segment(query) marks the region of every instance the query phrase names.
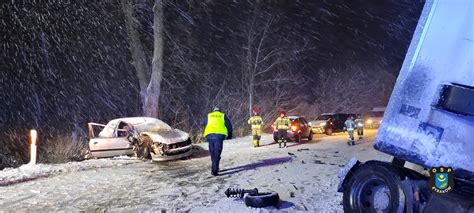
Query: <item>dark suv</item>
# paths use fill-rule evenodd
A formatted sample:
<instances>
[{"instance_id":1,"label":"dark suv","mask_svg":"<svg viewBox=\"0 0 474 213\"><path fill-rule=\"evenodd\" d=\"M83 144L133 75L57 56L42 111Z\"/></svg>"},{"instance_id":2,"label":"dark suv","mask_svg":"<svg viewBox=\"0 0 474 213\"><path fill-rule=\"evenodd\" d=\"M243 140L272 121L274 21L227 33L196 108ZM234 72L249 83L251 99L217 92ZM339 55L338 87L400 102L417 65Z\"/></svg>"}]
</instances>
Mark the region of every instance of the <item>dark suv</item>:
<instances>
[{"instance_id":1,"label":"dark suv","mask_svg":"<svg viewBox=\"0 0 474 213\"><path fill-rule=\"evenodd\" d=\"M324 113L314 120L309 123L312 127L312 131L315 133L324 133L328 135L332 135L332 133L336 132L340 132L344 131L344 123L348 118L349 116L353 116L354 120L356 118L356 114L348 113Z\"/></svg>"},{"instance_id":2,"label":"dark suv","mask_svg":"<svg viewBox=\"0 0 474 213\"><path fill-rule=\"evenodd\" d=\"M291 122L291 125L289 130L287 130L287 134L288 140L292 140L297 142L300 143L302 138L307 138L309 142L310 141L311 141L313 137L313 133L312 132L311 127L305 119L304 117L300 116L288 116ZM273 127L273 137L275 142L277 142L277 131L276 127Z\"/></svg>"}]
</instances>

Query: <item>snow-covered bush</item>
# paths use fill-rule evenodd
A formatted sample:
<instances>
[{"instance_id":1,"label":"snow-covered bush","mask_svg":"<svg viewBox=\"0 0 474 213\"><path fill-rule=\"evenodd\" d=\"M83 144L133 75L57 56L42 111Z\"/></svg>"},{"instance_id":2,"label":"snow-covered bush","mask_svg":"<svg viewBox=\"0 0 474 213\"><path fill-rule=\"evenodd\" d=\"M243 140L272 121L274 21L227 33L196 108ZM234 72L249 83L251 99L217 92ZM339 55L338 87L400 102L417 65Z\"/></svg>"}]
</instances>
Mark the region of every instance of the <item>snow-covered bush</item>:
<instances>
[{"instance_id":1,"label":"snow-covered bush","mask_svg":"<svg viewBox=\"0 0 474 213\"><path fill-rule=\"evenodd\" d=\"M0 169L7 167L16 166L20 165L28 161L28 139L26 135L26 129L24 134L21 134L17 131L7 131L0 135L0 145L1 149L0 156Z\"/></svg>"},{"instance_id":2,"label":"snow-covered bush","mask_svg":"<svg viewBox=\"0 0 474 213\"><path fill-rule=\"evenodd\" d=\"M39 161L46 163L63 163L71 161L78 161L83 160L87 149L88 149L88 143L87 139L82 137L76 138L70 136L62 135L54 138L48 139L40 145L39 150Z\"/></svg>"},{"instance_id":3,"label":"snow-covered bush","mask_svg":"<svg viewBox=\"0 0 474 213\"><path fill-rule=\"evenodd\" d=\"M53 134L49 135L42 135L43 131L39 131L38 157L37 162L40 163L62 163L72 161L78 161L83 160L88 147L86 138L82 136L73 134L71 135L57 135ZM0 134L0 147L2 147L0 154L0 169L3 169L7 167L16 167L29 162L29 146L27 130L23 132L15 131L10 131Z\"/></svg>"}]
</instances>

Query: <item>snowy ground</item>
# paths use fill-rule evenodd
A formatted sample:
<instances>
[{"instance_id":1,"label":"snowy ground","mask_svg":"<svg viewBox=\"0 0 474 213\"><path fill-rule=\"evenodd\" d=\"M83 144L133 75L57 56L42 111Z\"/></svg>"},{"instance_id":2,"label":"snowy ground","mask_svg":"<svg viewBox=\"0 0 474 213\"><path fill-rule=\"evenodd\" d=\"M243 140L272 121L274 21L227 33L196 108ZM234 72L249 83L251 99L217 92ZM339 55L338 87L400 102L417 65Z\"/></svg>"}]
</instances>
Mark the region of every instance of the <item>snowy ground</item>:
<instances>
[{"instance_id":1,"label":"snowy ground","mask_svg":"<svg viewBox=\"0 0 474 213\"><path fill-rule=\"evenodd\" d=\"M264 147L252 148L250 137L240 138L225 142L221 163L221 176L215 177L210 176L210 159L205 150L198 151L193 159L160 163L143 162L135 159L120 158L92 160L55 165L26 166L14 169L7 169L0 171L0 209L6 211L39 210L93 211L112 210L118 211L161 210L184 212L294 212L299 211L322 212L342 212L341 201L342 197L336 190L339 169L353 156L363 160L375 159L388 160L388 156L375 151L371 146L376 132L368 130L367 137L360 145L348 147L345 143L347 136L341 133L331 136L317 135L313 141L300 144L290 143L288 149L279 149L277 144L272 144L271 135L264 135L263 140ZM242 200L226 198L224 192L228 187L257 188L261 191L278 191L282 202L279 208L253 209L246 207ZM198 146L207 149L207 143Z\"/></svg>"}]
</instances>

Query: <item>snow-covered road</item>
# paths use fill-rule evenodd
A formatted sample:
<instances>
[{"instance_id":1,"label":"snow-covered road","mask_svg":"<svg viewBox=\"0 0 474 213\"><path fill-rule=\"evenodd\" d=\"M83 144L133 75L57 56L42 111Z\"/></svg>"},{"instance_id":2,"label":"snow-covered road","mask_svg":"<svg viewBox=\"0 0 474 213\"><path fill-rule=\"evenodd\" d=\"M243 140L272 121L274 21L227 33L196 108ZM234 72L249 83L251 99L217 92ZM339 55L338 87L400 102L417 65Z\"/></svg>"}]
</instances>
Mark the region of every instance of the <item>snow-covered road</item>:
<instances>
[{"instance_id":1,"label":"snow-covered road","mask_svg":"<svg viewBox=\"0 0 474 213\"><path fill-rule=\"evenodd\" d=\"M158 210L201 212L268 212L281 211L342 212L341 200L343 196L336 192L338 170L354 155L362 160L377 159L388 160L389 156L375 151L372 147L372 142L375 136L375 130L366 130L367 137L357 146L346 146L347 135L342 133L331 136L317 135L313 141L300 144L290 143L288 149L279 149L277 144L272 144L271 135L264 135L263 140L264 147L252 148L250 137L240 138L225 142L221 163L222 176L214 177L210 175L210 158L202 149L193 159L162 163L144 162L132 159L102 159L56 165L41 165L36 168L8 169L0 171L0 180L7 180L19 175L27 175L30 170L34 170L43 178L0 187L0 209L5 211L38 210L94 211L98 210L135 211L143 210L160 211ZM246 207L242 200L236 200L225 197L224 192L228 187L257 188L261 191L278 191L282 200L280 208L254 209ZM207 148L207 144L200 144L199 147Z\"/></svg>"}]
</instances>

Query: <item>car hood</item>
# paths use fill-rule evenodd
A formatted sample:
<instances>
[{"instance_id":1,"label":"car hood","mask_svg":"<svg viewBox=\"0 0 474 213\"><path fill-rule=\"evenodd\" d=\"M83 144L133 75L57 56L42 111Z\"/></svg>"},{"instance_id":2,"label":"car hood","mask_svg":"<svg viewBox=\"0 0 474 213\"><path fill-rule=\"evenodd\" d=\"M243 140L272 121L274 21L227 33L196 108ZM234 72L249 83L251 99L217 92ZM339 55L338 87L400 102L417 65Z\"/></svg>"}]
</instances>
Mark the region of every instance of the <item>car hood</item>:
<instances>
[{"instance_id":1,"label":"car hood","mask_svg":"<svg viewBox=\"0 0 474 213\"><path fill-rule=\"evenodd\" d=\"M143 132L140 134L145 134L149 136L150 136L154 143L155 142L160 142L166 144L171 144L188 140L189 136L189 134L185 132L178 129L172 129L168 130L163 130L155 132Z\"/></svg>"},{"instance_id":2,"label":"car hood","mask_svg":"<svg viewBox=\"0 0 474 213\"><path fill-rule=\"evenodd\" d=\"M314 127L319 127L321 123L322 125L322 123L326 124L327 120L313 120L315 121L311 121L311 126Z\"/></svg>"}]
</instances>

